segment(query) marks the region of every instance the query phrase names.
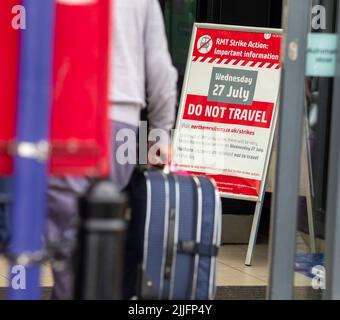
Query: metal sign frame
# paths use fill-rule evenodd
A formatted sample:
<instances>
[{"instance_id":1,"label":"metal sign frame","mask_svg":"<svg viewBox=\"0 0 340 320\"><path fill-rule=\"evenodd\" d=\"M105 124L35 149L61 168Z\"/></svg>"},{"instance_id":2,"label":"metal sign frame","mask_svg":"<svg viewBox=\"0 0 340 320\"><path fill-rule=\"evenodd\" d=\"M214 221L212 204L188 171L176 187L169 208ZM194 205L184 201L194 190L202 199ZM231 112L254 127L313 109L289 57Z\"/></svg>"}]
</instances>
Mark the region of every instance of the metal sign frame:
<instances>
[{"instance_id":1,"label":"metal sign frame","mask_svg":"<svg viewBox=\"0 0 340 320\"><path fill-rule=\"evenodd\" d=\"M272 125L271 125L265 160L262 175L260 191L258 197L231 194L229 193L220 193L221 197L256 202L256 204L253 221L248 247L245 264L250 266L255 247L263 204L266 184L274 139L278 117L279 105L280 98L278 93L278 96L274 105L274 111L272 117ZM267 33L279 35L283 34L283 29L266 28L248 27L242 26L224 25L204 23L195 23L194 25L190 44L186 70L184 79L182 92L179 107L179 112L177 117L176 128L174 139L174 150L177 150L179 124L183 117L185 106L185 101L187 97L187 91L192 63L192 59L197 31L199 29L211 29L218 30L239 31L248 32Z\"/></svg>"}]
</instances>

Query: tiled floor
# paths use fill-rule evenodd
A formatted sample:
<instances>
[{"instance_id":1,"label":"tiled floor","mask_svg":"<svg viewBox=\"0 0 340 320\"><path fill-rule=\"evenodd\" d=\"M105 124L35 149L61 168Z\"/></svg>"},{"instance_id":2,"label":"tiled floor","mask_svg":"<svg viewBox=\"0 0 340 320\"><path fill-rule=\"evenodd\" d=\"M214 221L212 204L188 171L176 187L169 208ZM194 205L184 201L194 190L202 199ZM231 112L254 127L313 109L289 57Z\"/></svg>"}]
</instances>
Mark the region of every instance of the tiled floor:
<instances>
[{"instance_id":1,"label":"tiled floor","mask_svg":"<svg viewBox=\"0 0 340 320\"><path fill-rule=\"evenodd\" d=\"M268 283L268 277L269 273L268 266L268 245L257 245L255 254L252 262L252 266L248 267L244 263L246 255L247 245L225 245L221 247L219 256L217 260L217 286L266 286ZM295 286L311 286L311 280L302 274L296 273L295 276Z\"/></svg>"},{"instance_id":2,"label":"tiled floor","mask_svg":"<svg viewBox=\"0 0 340 320\"><path fill-rule=\"evenodd\" d=\"M268 247L267 245L257 245L253 261L253 265L250 267L245 266L244 262L247 246L243 245L225 245L221 247L219 256L217 260L217 286L266 286L268 282L268 265L267 261ZM8 280L8 267L6 261L2 258L0 258L0 287L4 287L7 286ZM49 265L47 264L43 266L42 279L42 286L49 287L53 285L53 280L51 274ZM311 282L310 279L300 274L296 274L295 285L298 286L310 286Z\"/></svg>"}]
</instances>

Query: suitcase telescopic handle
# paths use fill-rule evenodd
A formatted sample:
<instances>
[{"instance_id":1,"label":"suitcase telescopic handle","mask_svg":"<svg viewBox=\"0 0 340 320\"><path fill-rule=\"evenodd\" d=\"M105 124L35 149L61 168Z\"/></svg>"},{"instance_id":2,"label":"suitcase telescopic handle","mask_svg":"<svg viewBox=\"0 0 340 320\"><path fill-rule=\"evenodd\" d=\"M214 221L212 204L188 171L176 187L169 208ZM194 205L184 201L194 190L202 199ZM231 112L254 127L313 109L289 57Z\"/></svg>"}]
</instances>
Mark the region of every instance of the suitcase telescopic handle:
<instances>
[{"instance_id":1,"label":"suitcase telescopic handle","mask_svg":"<svg viewBox=\"0 0 340 320\"><path fill-rule=\"evenodd\" d=\"M138 165L138 170L142 171L140 172L153 171L160 171L167 175L171 173L181 175L192 175L190 172L178 170L175 165L171 164L167 164L162 167L145 165Z\"/></svg>"}]
</instances>

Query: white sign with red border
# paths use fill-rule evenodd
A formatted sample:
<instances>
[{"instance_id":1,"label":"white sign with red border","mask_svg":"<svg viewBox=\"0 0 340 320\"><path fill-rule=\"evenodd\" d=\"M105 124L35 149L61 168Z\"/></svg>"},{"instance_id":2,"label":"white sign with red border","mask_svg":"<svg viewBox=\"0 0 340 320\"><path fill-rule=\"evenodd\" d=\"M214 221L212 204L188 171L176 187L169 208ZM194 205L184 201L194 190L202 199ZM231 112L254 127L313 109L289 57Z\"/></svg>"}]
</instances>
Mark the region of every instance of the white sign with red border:
<instances>
[{"instance_id":1,"label":"white sign with red border","mask_svg":"<svg viewBox=\"0 0 340 320\"><path fill-rule=\"evenodd\" d=\"M174 164L176 169L209 176L214 179L223 197L257 201L262 198L276 123L281 74L281 58L282 30L207 24L195 24L192 37L174 140Z\"/></svg>"}]
</instances>

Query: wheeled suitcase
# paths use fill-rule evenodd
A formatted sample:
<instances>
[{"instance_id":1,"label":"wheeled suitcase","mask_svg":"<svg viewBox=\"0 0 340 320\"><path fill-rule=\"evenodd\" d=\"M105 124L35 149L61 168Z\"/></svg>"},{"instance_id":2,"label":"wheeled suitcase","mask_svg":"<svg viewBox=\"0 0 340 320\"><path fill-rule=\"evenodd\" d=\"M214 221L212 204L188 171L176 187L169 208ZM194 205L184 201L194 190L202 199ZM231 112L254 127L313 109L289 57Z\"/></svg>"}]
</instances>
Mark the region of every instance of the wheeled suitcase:
<instances>
[{"instance_id":1,"label":"wheeled suitcase","mask_svg":"<svg viewBox=\"0 0 340 320\"><path fill-rule=\"evenodd\" d=\"M213 181L206 177L176 174L166 174L161 171L147 171L142 174L135 174L131 184L131 205L132 209L130 229L128 233L127 248L125 285L126 299L134 292L128 290L136 279L133 265L141 264L140 270L139 287L136 292L139 299L174 299L179 300L196 299L200 300L213 299L215 294L216 257L220 243L221 231L221 207L220 198Z\"/></svg>"}]
</instances>

